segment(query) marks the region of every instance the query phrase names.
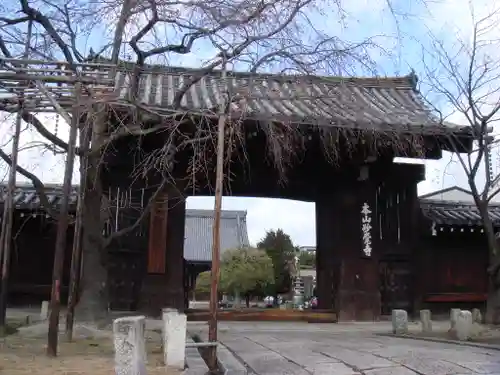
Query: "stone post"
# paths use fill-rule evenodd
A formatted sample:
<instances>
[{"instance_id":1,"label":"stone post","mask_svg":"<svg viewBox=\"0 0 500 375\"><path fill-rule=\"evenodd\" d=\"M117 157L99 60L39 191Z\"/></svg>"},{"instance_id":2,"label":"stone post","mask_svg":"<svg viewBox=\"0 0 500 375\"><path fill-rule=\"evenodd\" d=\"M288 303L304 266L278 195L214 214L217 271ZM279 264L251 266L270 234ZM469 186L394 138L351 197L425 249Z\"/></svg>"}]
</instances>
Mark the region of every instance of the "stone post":
<instances>
[{"instance_id":1,"label":"stone post","mask_svg":"<svg viewBox=\"0 0 500 375\"><path fill-rule=\"evenodd\" d=\"M421 326L422 332L427 333L432 332L432 328L431 311L429 310L420 310L420 316Z\"/></svg>"},{"instance_id":2,"label":"stone post","mask_svg":"<svg viewBox=\"0 0 500 375\"><path fill-rule=\"evenodd\" d=\"M456 323L456 337L461 341L466 341L471 337L473 324L472 315L470 311L463 310L458 313Z\"/></svg>"},{"instance_id":3,"label":"stone post","mask_svg":"<svg viewBox=\"0 0 500 375\"><path fill-rule=\"evenodd\" d=\"M48 318L49 312L49 301L42 301L40 313L40 320L44 321L45 320Z\"/></svg>"},{"instance_id":4,"label":"stone post","mask_svg":"<svg viewBox=\"0 0 500 375\"><path fill-rule=\"evenodd\" d=\"M459 309L451 309L450 312L450 332L454 333L456 330L456 323L458 315L459 314L461 310Z\"/></svg>"},{"instance_id":5,"label":"stone post","mask_svg":"<svg viewBox=\"0 0 500 375\"><path fill-rule=\"evenodd\" d=\"M171 308L167 307L168 308L162 308L162 317L163 319L163 315L169 313L178 313L179 311L179 310L175 308Z\"/></svg>"},{"instance_id":6,"label":"stone post","mask_svg":"<svg viewBox=\"0 0 500 375\"><path fill-rule=\"evenodd\" d=\"M116 319L113 322L114 345L115 351L115 371L116 375L146 375L146 354L144 333L145 333L145 316L134 316L132 317L124 317Z\"/></svg>"},{"instance_id":7,"label":"stone post","mask_svg":"<svg viewBox=\"0 0 500 375\"><path fill-rule=\"evenodd\" d=\"M483 324L482 323L482 315L480 310L476 308L475 307L472 311L472 317L473 323Z\"/></svg>"},{"instance_id":8,"label":"stone post","mask_svg":"<svg viewBox=\"0 0 500 375\"><path fill-rule=\"evenodd\" d=\"M392 310L392 325L393 333L396 334L404 334L408 332L408 315L406 311L402 310L401 310L396 309Z\"/></svg>"},{"instance_id":9,"label":"stone post","mask_svg":"<svg viewBox=\"0 0 500 375\"><path fill-rule=\"evenodd\" d=\"M184 370L185 366L186 337L187 323L187 318L185 314L174 311L165 311L162 316L163 322L163 337L164 361L166 366L179 370Z\"/></svg>"}]
</instances>

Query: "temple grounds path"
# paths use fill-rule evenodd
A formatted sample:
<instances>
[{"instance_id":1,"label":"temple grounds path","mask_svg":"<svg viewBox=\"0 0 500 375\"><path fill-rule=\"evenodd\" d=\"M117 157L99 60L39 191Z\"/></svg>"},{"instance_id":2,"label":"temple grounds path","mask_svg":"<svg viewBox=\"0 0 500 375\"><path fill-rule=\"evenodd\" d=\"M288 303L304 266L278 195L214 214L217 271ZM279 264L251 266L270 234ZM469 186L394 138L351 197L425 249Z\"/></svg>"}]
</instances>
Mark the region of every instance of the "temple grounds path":
<instances>
[{"instance_id":1,"label":"temple grounds path","mask_svg":"<svg viewBox=\"0 0 500 375\"><path fill-rule=\"evenodd\" d=\"M234 323L220 323L219 339L236 357L246 365L250 373L261 375L398 375L442 375L455 374L459 375L479 374L500 375L500 351L482 348L391 337L382 336L378 333L390 333L390 322L370 323L320 324L294 323ZM202 324L191 324L189 330L203 338L207 334L206 326ZM444 321L435 325L447 325ZM414 324L412 329L418 329L418 325Z\"/></svg>"}]
</instances>

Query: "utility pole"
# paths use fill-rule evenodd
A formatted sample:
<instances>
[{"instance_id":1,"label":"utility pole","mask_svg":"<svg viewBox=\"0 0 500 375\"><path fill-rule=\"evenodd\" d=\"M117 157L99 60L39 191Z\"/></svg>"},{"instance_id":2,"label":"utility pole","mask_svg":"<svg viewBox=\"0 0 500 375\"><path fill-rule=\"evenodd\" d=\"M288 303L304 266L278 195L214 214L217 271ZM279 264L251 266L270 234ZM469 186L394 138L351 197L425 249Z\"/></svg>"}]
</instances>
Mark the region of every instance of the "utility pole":
<instances>
[{"instance_id":1,"label":"utility pole","mask_svg":"<svg viewBox=\"0 0 500 375\"><path fill-rule=\"evenodd\" d=\"M216 373L217 369L217 320L218 298L218 287L220 272L220 226L223 184L224 150L225 127L228 115L229 98L225 98L228 100L221 104L219 112L217 138L217 147L216 178L214 215L212 252L211 275L210 304L209 323L209 341L213 344L209 347L208 366L212 373ZM224 59L222 74L223 87L227 87L226 82L226 64Z\"/></svg>"},{"instance_id":2,"label":"utility pole","mask_svg":"<svg viewBox=\"0 0 500 375\"><path fill-rule=\"evenodd\" d=\"M21 87L19 94L17 93L19 101L18 104L19 108L16 117L14 133L12 141L11 166L10 164L7 192L4 202L4 206L0 239L0 259L2 260L1 271L0 302L0 334L4 334L6 327L6 315L8 291L8 284L10 263L12 230L13 224L14 202L14 197L16 186L16 171L18 163L18 158L21 128L22 122L22 113L24 105L24 94ZM32 30L32 21L30 20L27 27L27 39L23 58L28 59Z\"/></svg>"},{"instance_id":3,"label":"utility pole","mask_svg":"<svg viewBox=\"0 0 500 375\"><path fill-rule=\"evenodd\" d=\"M76 101L76 108L73 112L69 122L70 129L65 167L63 189L63 193L57 226L57 234L56 239L52 281L48 337L47 354L50 358L57 356L58 333L60 306L60 291L62 279L68 224L68 215L69 203L72 186L72 178L74 166L79 120L79 98L81 90L81 82L76 82L74 89L74 93Z\"/></svg>"},{"instance_id":4,"label":"utility pole","mask_svg":"<svg viewBox=\"0 0 500 375\"><path fill-rule=\"evenodd\" d=\"M489 134L494 130L491 128L487 128L484 137L484 145L486 149L484 151L485 162L486 172L486 190L490 193L493 188L494 176L493 168L491 160L492 158L492 144L494 141L494 137Z\"/></svg>"}]
</instances>

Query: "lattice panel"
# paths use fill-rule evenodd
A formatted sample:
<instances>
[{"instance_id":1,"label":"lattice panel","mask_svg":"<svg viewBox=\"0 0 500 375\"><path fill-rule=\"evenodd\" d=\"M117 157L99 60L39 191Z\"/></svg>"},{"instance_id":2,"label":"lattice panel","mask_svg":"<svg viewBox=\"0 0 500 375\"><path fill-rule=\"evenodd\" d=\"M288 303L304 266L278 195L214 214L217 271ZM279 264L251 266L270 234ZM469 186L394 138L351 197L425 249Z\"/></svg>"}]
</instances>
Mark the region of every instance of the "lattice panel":
<instances>
[{"instance_id":1,"label":"lattice panel","mask_svg":"<svg viewBox=\"0 0 500 375\"><path fill-rule=\"evenodd\" d=\"M68 62L50 62L38 60L29 60L0 58L0 101L7 111L16 111L22 103L27 110L38 112L58 112L48 97L47 93L53 97L62 108L70 109L77 105L84 106L91 103L107 101L114 99L115 82L112 72L112 65L87 63L83 64L74 64L73 70ZM76 82L82 83L77 102L75 89ZM37 86L37 82L42 85L43 89Z\"/></svg>"}]
</instances>

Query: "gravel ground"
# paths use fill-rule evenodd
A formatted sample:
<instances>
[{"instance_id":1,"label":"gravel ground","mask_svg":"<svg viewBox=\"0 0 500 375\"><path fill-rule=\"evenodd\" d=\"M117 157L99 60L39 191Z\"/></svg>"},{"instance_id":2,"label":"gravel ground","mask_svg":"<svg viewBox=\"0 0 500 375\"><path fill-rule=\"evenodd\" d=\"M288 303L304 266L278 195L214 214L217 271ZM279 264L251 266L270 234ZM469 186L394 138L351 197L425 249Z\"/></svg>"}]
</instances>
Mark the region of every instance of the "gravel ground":
<instances>
[{"instance_id":1,"label":"gravel ground","mask_svg":"<svg viewBox=\"0 0 500 375\"><path fill-rule=\"evenodd\" d=\"M113 358L114 352L113 343L111 339L111 332L105 331L98 331L89 327L75 327L75 342L67 343L61 335L58 347L58 356L54 358L49 358L45 355L47 339L47 326L43 322L29 327L23 327L18 333L8 336L0 341L0 374L13 375L31 375L35 373L39 375L115 375ZM176 375L181 372L166 369L163 364L163 359L160 335L153 331L147 331L147 337L148 375Z\"/></svg>"}]
</instances>

